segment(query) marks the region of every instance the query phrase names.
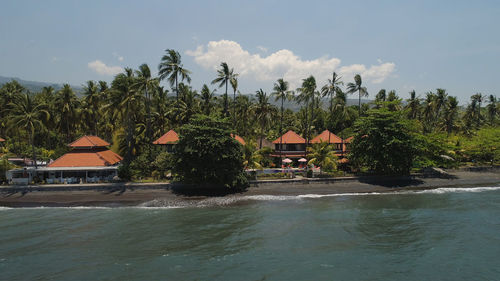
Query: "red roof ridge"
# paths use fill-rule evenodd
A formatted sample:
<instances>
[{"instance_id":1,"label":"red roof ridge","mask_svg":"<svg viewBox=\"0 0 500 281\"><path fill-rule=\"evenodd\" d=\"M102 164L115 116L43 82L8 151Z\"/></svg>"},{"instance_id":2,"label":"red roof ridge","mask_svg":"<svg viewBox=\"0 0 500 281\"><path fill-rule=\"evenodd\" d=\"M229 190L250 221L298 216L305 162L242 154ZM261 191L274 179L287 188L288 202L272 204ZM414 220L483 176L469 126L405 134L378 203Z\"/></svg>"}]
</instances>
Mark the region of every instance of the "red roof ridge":
<instances>
[{"instance_id":1,"label":"red roof ridge","mask_svg":"<svg viewBox=\"0 0 500 281\"><path fill-rule=\"evenodd\" d=\"M230 133L231 137L238 141L240 144L245 145L246 143L244 139L240 136L236 134L231 133L231 135Z\"/></svg>"},{"instance_id":2,"label":"red roof ridge","mask_svg":"<svg viewBox=\"0 0 500 281\"><path fill-rule=\"evenodd\" d=\"M68 145L69 146L74 148L77 147L105 147L110 145L110 144L99 137L98 136L88 135L84 135L78 139Z\"/></svg>"},{"instance_id":3,"label":"red roof ridge","mask_svg":"<svg viewBox=\"0 0 500 281\"><path fill-rule=\"evenodd\" d=\"M342 139L333 133L328 130L324 130L321 134L317 135L316 137L311 140L311 143L315 143L326 142L330 139L330 143L341 143L342 141Z\"/></svg>"},{"instance_id":4,"label":"red roof ridge","mask_svg":"<svg viewBox=\"0 0 500 281\"><path fill-rule=\"evenodd\" d=\"M172 129L166 133L153 142L153 144L173 144L178 142L179 138L177 133Z\"/></svg>"},{"instance_id":5,"label":"red roof ridge","mask_svg":"<svg viewBox=\"0 0 500 281\"><path fill-rule=\"evenodd\" d=\"M280 137L278 137L274 142L273 140L273 144L279 144L281 141L281 137L282 139L282 143L285 144L290 143L288 144L304 143L307 141L306 140L292 130L290 130L284 134Z\"/></svg>"}]
</instances>

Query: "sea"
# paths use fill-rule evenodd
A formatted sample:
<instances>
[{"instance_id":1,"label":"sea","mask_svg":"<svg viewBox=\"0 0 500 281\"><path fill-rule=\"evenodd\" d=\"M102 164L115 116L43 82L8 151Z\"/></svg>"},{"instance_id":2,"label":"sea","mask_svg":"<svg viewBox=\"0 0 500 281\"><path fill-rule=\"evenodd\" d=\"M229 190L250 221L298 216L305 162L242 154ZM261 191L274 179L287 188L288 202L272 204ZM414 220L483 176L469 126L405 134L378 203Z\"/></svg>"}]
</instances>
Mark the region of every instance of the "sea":
<instances>
[{"instance_id":1,"label":"sea","mask_svg":"<svg viewBox=\"0 0 500 281\"><path fill-rule=\"evenodd\" d=\"M134 207L0 208L0 280L455 280L500 280L500 186L485 186L473 188L448 188L387 194L367 194L279 196L247 196L212 198L185 205L158 201Z\"/></svg>"}]
</instances>

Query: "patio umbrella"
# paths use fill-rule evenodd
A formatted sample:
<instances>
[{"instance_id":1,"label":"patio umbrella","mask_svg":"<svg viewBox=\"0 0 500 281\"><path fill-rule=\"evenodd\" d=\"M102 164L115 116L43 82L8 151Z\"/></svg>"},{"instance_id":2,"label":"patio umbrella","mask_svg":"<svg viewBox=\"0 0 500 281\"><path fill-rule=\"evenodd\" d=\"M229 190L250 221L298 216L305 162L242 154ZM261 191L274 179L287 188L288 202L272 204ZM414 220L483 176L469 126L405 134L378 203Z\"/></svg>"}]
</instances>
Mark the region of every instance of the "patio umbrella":
<instances>
[{"instance_id":1,"label":"patio umbrella","mask_svg":"<svg viewBox=\"0 0 500 281\"><path fill-rule=\"evenodd\" d=\"M286 158L281 161L284 163L292 163L292 160L288 158Z\"/></svg>"},{"instance_id":2,"label":"patio umbrella","mask_svg":"<svg viewBox=\"0 0 500 281\"><path fill-rule=\"evenodd\" d=\"M307 162L307 159L303 158L302 158L297 161L299 162Z\"/></svg>"}]
</instances>

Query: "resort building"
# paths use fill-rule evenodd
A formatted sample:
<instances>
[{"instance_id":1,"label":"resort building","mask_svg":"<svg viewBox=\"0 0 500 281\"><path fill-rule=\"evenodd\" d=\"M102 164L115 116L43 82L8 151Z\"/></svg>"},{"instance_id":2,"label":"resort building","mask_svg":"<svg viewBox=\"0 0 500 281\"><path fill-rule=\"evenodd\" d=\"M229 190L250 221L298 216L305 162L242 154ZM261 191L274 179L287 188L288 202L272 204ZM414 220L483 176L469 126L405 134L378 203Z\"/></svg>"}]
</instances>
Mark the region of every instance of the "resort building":
<instances>
[{"instance_id":1,"label":"resort building","mask_svg":"<svg viewBox=\"0 0 500 281\"><path fill-rule=\"evenodd\" d=\"M170 130L159 138L153 142L153 144L158 145L165 147L166 151L170 153L174 151L174 146L178 143L179 139L178 135L174 130Z\"/></svg>"},{"instance_id":2,"label":"resort building","mask_svg":"<svg viewBox=\"0 0 500 281\"><path fill-rule=\"evenodd\" d=\"M7 175L9 182L16 184L27 184L35 179L49 183L56 183L105 182L112 181L117 174L118 166L123 158L119 155L108 149L109 143L96 136L84 136L69 145L72 150L46 166L37 169L33 167L10 170Z\"/></svg>"},{"instance_id":3,"label":"resort building","mask_svg":"<svg viewBox=\"0 0 500 281\"><path fill-rule=\"evenodd\" d=\"M341 153L343 149L343 140L339 137L328 130L326 130L311 140L311 143L317 143L326 142L334 145L335 152L337 153Z\"/></svg>"},{"instance_id":4,"label":"resort building","mask_svg":"<svg viewBox=\"0 0 500 281\"><path fill-rule=\"evenodd\" d=\"M275 148L274 152L270 155L273 157L300 158L306 157L306 140L292 130L288 130L285 134L273 141Z\"/></svg>"},{"instance_id":5,"label":"resort building","mask_svg":"<svg viewBox=\"0 0 500 281\"><path fill-rule=\"evenodd\" d=\"M175 147L179 140L178 134L173 130L170 130L152 143L156 145L161 145L165 147L166 151L170 153L174 151ZM231 133L231 137L238 141L240 144L245 145L245 142L243 138L238 135L232 134Z\"/></svg>"}]
</instances>

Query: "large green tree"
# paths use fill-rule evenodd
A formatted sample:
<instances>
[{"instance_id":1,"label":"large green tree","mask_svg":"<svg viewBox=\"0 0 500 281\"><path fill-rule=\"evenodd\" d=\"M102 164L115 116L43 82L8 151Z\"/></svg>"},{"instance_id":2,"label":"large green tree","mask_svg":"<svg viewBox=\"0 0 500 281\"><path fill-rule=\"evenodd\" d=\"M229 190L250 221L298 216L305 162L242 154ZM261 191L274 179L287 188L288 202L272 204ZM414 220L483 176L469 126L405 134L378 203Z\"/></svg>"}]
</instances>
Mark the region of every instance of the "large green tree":
<instances>
[{"instance_id":1,"label":"large green tree","mask_svg":"<svg viewBox=\"0 0 500 281\"><path fill-rule=\"evenodd\" d=\"M189 124L182 126L179 131L179 141L173 156L173 172L177 180L183 183L212 187L242 188L247 186L247 180L243 168L243 147L236 140L231 137L230 123L225 119L218 119L214 117L203 115L196 115Z\"/></svg>"},{"instance_id":2,"label":"large green tree","mask_svg":"<svg viewBox=\"0 0 500 281\"><path fill-rule=\"evenodd\" d=\"M351 144L351 152L348 158L354 165L367 167L378 174L408 174L412 166L414 160L420 153L420 145L418 139L415 134L415 126L412 122L402 118L402 113L391 111L385 108L369 110L367 116L359 119L355 125L355 129L356 133Z\"/></svg>"}]
</instances>

